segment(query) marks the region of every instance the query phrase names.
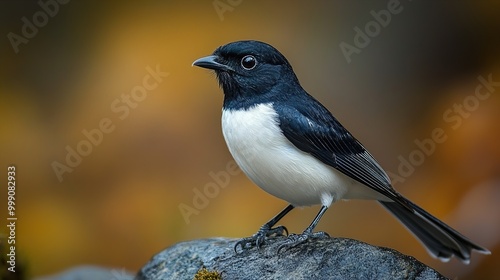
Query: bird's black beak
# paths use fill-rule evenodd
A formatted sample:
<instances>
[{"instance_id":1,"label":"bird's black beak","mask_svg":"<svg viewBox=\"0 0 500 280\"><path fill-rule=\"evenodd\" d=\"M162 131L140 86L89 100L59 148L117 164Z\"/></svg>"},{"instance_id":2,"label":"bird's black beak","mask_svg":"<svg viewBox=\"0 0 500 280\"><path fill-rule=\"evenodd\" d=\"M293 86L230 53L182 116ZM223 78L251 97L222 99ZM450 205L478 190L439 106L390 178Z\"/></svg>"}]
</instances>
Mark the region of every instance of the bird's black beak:
<instances>
[{"instance_id":1,"label":"bird's black beak","mask_svg":"<svg viewBox=\"0 0 500 280\"><path fill-rule=\"evenodd\" d=\"M200 67L214 70L229 71L234 71L232 68L227 65L217 62L218 56L212 55L200 58L193 62L192 66L196 66Z\"/></svg>"}]
</instances>

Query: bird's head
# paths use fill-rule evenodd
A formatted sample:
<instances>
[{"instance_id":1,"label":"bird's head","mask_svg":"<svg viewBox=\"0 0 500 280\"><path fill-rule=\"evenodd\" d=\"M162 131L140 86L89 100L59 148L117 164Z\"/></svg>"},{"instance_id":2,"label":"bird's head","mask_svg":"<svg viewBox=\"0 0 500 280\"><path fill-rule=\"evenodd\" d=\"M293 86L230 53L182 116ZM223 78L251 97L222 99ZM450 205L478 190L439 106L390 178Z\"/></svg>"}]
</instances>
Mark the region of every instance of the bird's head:
<instances>
[{"instance_id":1,"label":"bird's head","mask_svg":"<svg viewBox=\"0 0 500 280\"><path fill-rule=\"evenodd\" d=\"M271 94L276 91L277 87L289 86L298 82L290 64L287 60L280 52L270 45L259 41L237 41L217 48L212 55L201 58L193 62L193 65L214 70L217 76L218 81L224 92L226 100L244 99Z\"/></svg>"}]
</instances>

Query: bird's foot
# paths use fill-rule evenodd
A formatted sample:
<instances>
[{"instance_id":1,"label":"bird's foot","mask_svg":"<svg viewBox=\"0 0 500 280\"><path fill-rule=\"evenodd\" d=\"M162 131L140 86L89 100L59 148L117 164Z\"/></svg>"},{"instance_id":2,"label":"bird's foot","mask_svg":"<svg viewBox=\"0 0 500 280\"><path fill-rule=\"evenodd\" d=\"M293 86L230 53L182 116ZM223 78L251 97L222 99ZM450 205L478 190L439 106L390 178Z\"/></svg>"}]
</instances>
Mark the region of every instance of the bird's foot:
<instances>
[{"instance_id":1,"label":"bird's foot","mask_svg":"<svg viewBox=\"0 0 500 280\"><path fill-rule=\"evenodd\" d=\"M300 234L292 234L288 236L278 248L278 253L283 249L289 249L294 247L305 242L306 241L311 238L328 238L330 237L328 233L320 231L318 232L312 232L307 230Z\"/></svg>"},{"instance_id":2,"label":"bird's foot","mask_svg":"<svg viewBox=\"0 0 500 280\"><path fill-rule=\"evenodd\" d=\"M250 249L255 246L259 249L264 244L267 237L274 236L288 236L288 230L283 226L278 226L274 228L270 228L269 226L265 225L259 229L257 233L250 237L245 238L241 239L235 244L234 249L237 254L237 246L241 246L242 250Z\"/></svg>"}]
</instances>

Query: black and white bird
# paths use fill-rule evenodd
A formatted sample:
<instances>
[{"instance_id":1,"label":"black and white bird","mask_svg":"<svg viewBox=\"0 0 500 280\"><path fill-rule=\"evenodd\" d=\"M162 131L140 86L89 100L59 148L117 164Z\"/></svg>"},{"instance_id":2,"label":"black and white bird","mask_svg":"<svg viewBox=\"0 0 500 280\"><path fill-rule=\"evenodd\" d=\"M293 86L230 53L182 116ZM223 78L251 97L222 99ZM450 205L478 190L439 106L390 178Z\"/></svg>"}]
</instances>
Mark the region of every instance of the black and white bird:
<instances>
[{"instance_id":1,"label":"black and white bird","mask_svg":"<svg viewBox=\"0 0 500 280\"><path fill-rule=\"evenodd\" d=\"M462 235L401 195L392 186L388 176L372 156L357 139L353 137L327 109L302 88L291 66L285 57L271 45L257 41L238 41L217 48L213 54L194 61L193 65L214 70L224 93L222 116L222 128L224 137L230 152L239 166L252 181L265 191L290 203L287 207L263 226L252 236L241 240L235 245L243 249L264 244L268 235L282 235L287 229L281 225L273 228L279 220L295 207L321 205L320 211L303 233L289 235L278 250L295 246L312 237L329 236L323 232L313 232L314 228L331 204L339 200L360 199L376 200L397 218L422 242L432 255L444 261L448 260L454 255L465 263L469 262L472 249L484 254L490 254L488 250L472 242Z\"/></svg>"}]
</instances>

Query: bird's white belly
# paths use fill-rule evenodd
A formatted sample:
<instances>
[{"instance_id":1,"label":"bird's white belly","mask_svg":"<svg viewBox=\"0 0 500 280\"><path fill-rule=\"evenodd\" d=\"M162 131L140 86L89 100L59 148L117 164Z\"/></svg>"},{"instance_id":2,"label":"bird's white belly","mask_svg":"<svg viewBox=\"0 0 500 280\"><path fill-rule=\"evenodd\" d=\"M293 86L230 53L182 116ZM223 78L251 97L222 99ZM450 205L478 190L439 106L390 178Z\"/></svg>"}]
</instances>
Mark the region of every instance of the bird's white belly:
<instances>
[{"instance_id":1,"label":"bird's white belly","mask_svg":"<svg viewBox=\"0 0 500 280\"><path fill-rule=\"evenodd\" d=\"M278 124L277 114L271 104L260 104L247 110L223 110L222 117L222 127L225 140L232 155L240 167L250 179L265 191L296 206L305 206L320 204L328 206L334 201L345 198L351 198L349 193L367 190L367 188L333 168L324 164L313 156L298 149L283 135Z\"/></svg>"}]
</instances>

